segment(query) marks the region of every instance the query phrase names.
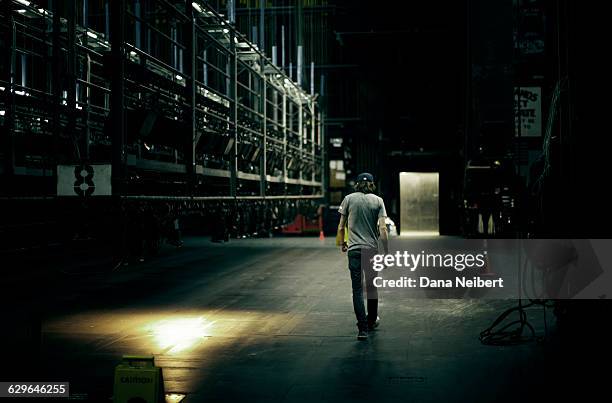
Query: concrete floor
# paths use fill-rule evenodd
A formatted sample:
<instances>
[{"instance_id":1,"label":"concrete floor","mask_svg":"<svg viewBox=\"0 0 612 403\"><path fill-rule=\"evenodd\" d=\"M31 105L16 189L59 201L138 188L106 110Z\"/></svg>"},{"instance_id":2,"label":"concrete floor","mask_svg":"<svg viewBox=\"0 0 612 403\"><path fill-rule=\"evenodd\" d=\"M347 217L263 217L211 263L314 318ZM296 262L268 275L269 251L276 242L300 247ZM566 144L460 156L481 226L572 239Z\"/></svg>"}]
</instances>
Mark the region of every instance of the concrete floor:
<instances>
[{"instance_id":1,"label":"concrete floor","mask_svg":"<svg viewBox=\"0 0 612 403\"><path fill-rule=\"evenodd\" d=\"M89 401L107 401L112 394L113 370L124 354L153 354L158 365L163 367L166 391L186 394L185 402L313 402L375 401L380 402L516 401L526 387L534 387L534 373L547 369L546 360L549 348L536 342L510 347L481 346L478 336L503 310L513 305L512 301L446 300L405 299L399 293L382 295L380 308L381 326L366 343L357 341L346 258L333 244L333 239L297 238L249 239L214 245L204 238L189 238L181 250L164 250L156 259L111 273L65 274L68 279L55 292L57 307L47 314L42 326L41 379L69 379L71 391ZM542 310L530 311L530 321L542 332Z\"/></svg>"}]
</instances>

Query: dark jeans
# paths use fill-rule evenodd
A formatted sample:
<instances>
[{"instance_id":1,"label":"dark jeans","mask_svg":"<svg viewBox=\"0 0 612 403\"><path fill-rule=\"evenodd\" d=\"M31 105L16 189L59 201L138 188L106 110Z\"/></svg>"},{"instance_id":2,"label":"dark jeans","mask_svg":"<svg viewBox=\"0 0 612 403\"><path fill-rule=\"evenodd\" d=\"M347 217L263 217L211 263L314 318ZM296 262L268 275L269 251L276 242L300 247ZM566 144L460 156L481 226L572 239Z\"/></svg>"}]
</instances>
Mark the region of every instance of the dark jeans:
<instances>
[{"instance_id":1,"label":"dark jeans","mask_svg":"<svg viewBox=\"0 0 612 403\"><path fill-rule=\"evenodd\" d=\"M371 325L376 321L378 306L378 295L376 287L373 284L373 280L376 276L376 272L372 269L370 264L364 264L362 268L362 254L365 262L368 262L371 257L378 252L372 249L355 249L348 251L348 258L350 275L352 284L353 306L357 321L357 325L360 330L367 330L368 324ZM366 314L363 298L363 273L365 273L368 304L368 313Z\"/></svg>"}]
</instances>

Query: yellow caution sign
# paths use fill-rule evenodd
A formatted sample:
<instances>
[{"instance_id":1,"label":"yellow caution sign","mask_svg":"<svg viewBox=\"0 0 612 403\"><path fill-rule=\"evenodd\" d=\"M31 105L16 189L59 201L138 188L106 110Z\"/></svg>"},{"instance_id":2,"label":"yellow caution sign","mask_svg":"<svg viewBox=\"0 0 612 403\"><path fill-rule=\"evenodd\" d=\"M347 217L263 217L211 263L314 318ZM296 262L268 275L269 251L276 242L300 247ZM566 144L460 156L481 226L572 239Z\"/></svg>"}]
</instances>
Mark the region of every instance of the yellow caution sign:
<instances>
[{"instance_id":1,"label":"yellow caution sign","mask_svg":"<svg viewBox=\"0 0 612 403\"><path fill-rule=\"evenodd\" d=\"M149 403L156 403L165 402L165 397L163 377L161 368L155 366L154 360L154 356L134 356L126 355L115 369L114 386L114 403L126 403L130 402Z\"/></svg>"}]
</instances>

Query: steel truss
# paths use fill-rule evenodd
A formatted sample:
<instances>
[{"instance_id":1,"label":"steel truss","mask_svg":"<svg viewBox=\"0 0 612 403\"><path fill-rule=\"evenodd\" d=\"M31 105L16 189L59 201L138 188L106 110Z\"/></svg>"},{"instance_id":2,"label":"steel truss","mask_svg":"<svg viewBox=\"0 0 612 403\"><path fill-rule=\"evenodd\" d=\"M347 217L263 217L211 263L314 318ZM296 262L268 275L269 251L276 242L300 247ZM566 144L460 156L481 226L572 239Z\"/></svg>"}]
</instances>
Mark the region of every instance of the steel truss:
<instances>
[{"instance_id":1,"label":"steel truss","mask_svg":"<svg viewBox=\"0 0 612 403\"><path fill-rule=\"evenodd\" d=\"M100 162L112 163L114 194L127 198L193 198L208 199L285 197L310 199L322 194L323 144L320 118L316 97L305 92L252 43L204 2L160 0L64 1L36 1L14 0L2 2L0 19L4 58L0 72L0 122L3 126L2 173L22 178L34 176L52 178L57 164ZM53 186L25 194L48 195ZM7 195L23 194L22 189L12 188Z\"/></svg>"}]
</instances>

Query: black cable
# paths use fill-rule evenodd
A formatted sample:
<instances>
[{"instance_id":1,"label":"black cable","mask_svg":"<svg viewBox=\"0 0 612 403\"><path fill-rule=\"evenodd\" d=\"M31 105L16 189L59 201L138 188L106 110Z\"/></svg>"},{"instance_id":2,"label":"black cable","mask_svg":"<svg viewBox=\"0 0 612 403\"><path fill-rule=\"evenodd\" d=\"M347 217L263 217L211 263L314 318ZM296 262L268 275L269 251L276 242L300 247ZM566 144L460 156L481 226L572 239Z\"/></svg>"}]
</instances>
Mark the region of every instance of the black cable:
<instances>
[{"instance_id":1,"label":"black cable","mask_svg":"<svg viewBox=\"0 0 612 403\"><path fill-rule=\"evenodd\" d=\"M525 305L523 303L522 293L524 274L523 272L527 267L528 258L526 257L524 263L519 248L519 292L518 305L508 309L501 314L489 327L480 333L479 340L486 345L515 345L533 341L544 341L548 333L545 310L549 306L549 300L543 299L532 299L528 297L529 303ZM537 337L535 330L532 325L528 322L525 308L541 305L544 311L544 322L545 332L544 337ZM508 316L514 312L518 312L519 318L497 329ZM526 330L530 331L527 336L523 335ZM515 328L511 329L514 325Z\"/></svg>"},{"instance_id":2,"label":"black cable","mask_svg":"<svg viewBox=\"0 0 612 403\"><path fill-rule=\"evenodd\" d=\"M523 305L523 299L519 297L517 306L510 308L505 311L486 329L480 333L479 340L486 345L515 345L527 342L536 341L545 341L548 336L546 309L554 306L551 300L543 299L533 299L529 298L529 304ZM536 337L535 328L527 321L527 314L525 309L532 306L542 306L543 311L544 329L544 337ZM519 313L519 319L511 322L496 330L507 317L515 311ZM525 330L529 330L530 335L524 336L523 334ZM518 324L516 328L509 330L507 329Z\"/></svg>"},{"instance_id":3,"label":"black cable","mask_svg":"<svg viewBox=\"0 0 612 403\"><path fill-rule=\"evenodd\" d=\"M535 340L535 330L531 324L527 321L527 315L524 309L534 304L523 305L520 298L517 306L510 308L505 311L494 321L492 325L480 333L479 340L486 345L514 345ZM498 329L494 329L503 322L509 315L516 311L519 315L519 319L511 322ZM523 334L526 329L530 331L530 335L524 336ZM509 330L514 325L518 325L516 328Z\"/></svg>"}]
</instances>

